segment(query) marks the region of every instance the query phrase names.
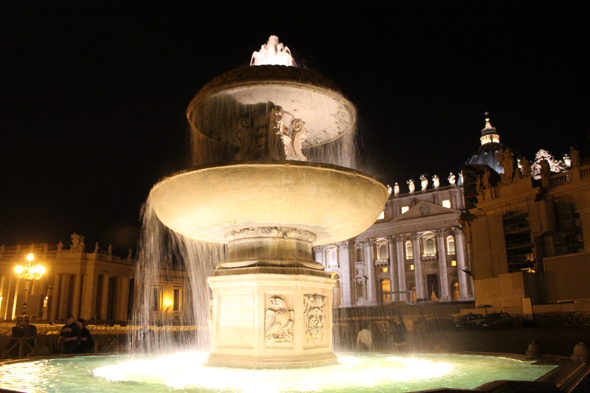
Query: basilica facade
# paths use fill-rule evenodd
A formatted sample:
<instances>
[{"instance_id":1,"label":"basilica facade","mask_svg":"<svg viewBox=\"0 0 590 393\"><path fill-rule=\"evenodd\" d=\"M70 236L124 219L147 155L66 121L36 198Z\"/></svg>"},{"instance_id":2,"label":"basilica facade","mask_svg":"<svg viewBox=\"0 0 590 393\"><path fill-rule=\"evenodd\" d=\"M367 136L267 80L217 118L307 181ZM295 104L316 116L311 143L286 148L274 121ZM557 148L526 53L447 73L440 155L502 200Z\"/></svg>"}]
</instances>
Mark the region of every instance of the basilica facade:
<instances>
[{"instance_id":1,"label":"basilica facade","mask_svg":"<svg viewBox=\"0 0 590 393\"><path fill-rule=\"evenodd\" d=\"M334 293L334 305L344 307L358 307L427 301L437 301L444 302L473 300L473 285L470 275L469 255L460 221L461 212L464 208L463 189L461 185L454 184L443 187L428 188L403 194L395 193L389 199L381 216L373 226L359 236L344 242L315 247L315 260L322 263L337 281Z\"/></svg>"}]
</instances>

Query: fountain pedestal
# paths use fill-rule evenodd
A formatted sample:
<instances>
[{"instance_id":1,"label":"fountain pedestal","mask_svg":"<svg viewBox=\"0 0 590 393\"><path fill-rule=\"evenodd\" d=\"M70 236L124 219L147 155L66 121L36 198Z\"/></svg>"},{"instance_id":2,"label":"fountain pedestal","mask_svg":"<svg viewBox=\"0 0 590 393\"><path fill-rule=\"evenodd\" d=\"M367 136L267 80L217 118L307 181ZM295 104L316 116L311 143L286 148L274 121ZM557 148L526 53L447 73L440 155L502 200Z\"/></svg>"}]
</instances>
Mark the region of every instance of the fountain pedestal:
<instances>
[{"instance_id":1,"label":"fountain pedestal","mask_svg":"<svg viewBox=\"0 0 590 393\"><path fill-rule=\"evenodd\" d=\"M212 295L210 321L210 330L212 338L212 350L206 364L212 366L234 367L259 369L264 368L293 368L323 366L337 364L337 359L333 352L331 323L332 319L332 302L331 291L335 283L330 277L330 273L306 268L289 268L288 274L280 274L281 269L268 266L218 270L215 276L209 278Z\"/></svg>"}]
</instances>

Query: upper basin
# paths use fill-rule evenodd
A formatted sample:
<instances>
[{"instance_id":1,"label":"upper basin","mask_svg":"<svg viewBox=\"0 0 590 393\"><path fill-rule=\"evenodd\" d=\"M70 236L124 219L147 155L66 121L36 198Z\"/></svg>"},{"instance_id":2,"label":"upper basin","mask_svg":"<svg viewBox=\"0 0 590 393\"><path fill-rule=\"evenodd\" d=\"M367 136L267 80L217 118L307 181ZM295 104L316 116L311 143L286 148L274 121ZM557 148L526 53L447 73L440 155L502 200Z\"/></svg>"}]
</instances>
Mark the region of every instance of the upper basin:
<instances>
[{"instance_id":1,"label":"upper basin","mask_svg":"<svg viewBox=\"0 0 590 393\"><path fill-rule=\"evenodd\" d=\"M226 243L231 232L246 228L269 227L290 227L310 231L316 235L316 246L345 240L355 236L369 228L381 213L388 198L388 191L383 184L369 176L357 171L332 165L293 161L273 162L236 162L186 171L165 179L154 186L150 195L157 217L169 228L188 237L209 242Z\"/></svg>"},{"instance_id":2,"label":"upper basin","mask_svg":"<svg viewBox=\"0 0 590 393\"><path fill-rule=\"evenodd\" d=\"M263 65L239 68L220 75L204 86L191 102L187 111L187 117L191 126L207 137L227 145L238 146L239 140L235 130L240 117L249 112L249 106L268 103L279 106L294 117L304 120L309 134L302 143L302 148L308 148L330 142L353 130L356 122L356 111L353 104L345 98L333 82L314 71L300 68L274 65Z\"/></svg>"}]
</instances>

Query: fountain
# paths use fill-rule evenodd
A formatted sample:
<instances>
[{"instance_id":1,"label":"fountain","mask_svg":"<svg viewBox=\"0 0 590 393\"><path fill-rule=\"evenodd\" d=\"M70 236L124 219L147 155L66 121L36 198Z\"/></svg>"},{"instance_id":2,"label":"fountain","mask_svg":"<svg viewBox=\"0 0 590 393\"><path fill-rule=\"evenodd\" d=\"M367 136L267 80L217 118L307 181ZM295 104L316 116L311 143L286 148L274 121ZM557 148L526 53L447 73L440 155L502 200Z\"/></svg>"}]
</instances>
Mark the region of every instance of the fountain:
<instances>
[{"instance_id":1,"label":"fountain","mask_svg":"<svg viewBox=\"0 0 590 393\"><path fill-rule=\"evenodd\" d=\"M312 246L347 240L368 228L378 218L389 195L385 186L368 175L337 164L354 165L351 146L356 110L332 82L312 71L293 67L289 49L273 38L251 57L253 66L227 72L207 84L190 103L187 115L195 136L195 168L168 177L154 186L143 216L158 220L179 235L171 241L185 258L193 287L204 286L202 271L190 270L195 265L207 270L218 264L208 282L212 291L208 322L212 339L210 355L195 352L193 347L172 353L99 356L41 359L0 366L0 388L28 391L78 391L89 390L106 392L213 391L251 392L410 391L448 387L470 389L496 379L534 380L554 368L505 358L452 355L341 354L337 359L332 348L332 288L335 282L312 257ZM158 224L156 233L145 237L144 260L161 261L166 255L159 247L163 224ZM150 314L151 282L145 282L138 307L144 316ZM138 277L159 268L140 263ZM193 293L193 303L206 297L202 292ZM184 238L197 239L194 244ZM140 325L149 320L139 318Z\"/></svg>"},{"instance_id":2,"label":"fountain","mask_svg":"<svg viewBox=\"0 0 590 393\"><path fill-rule=\"evenodd\" d=\"M210 326L212 349L207 364L213 366L259 368L281 368L333 365L338 361L332 350L332 305L331 292L334 282L320 264L312 259L312 246L347 240L369 228L380 214L388 197L387 187L371 177L355 170L330 164L309 162L304 150L327 144L354 131L356 113L354 107L331 81L312 71L288 66L264 64L266 56L290 64L288 50L272 36L267 45L252 57L255 66L230 71L214 79L199 92L189 105L187 116L194 130L217 143L229 146L235 150L234 161L206 165L171 176L153 187L150 196L156 215L168 228L187 237L201 241L227 244L227 259L218 266L209 281L212 292Z\"/></svg>"}]
</instances>

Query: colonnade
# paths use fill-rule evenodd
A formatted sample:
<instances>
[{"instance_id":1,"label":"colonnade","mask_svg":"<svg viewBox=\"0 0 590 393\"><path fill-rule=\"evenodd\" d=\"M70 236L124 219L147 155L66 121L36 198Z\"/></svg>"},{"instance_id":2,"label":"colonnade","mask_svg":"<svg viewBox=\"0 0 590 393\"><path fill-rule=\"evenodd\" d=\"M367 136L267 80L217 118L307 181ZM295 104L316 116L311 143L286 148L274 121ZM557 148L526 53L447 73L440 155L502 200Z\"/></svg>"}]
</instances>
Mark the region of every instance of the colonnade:
<instances>
[{"instance_id":1,"label":"colonnade","mask_svg":"<svg viewBox=\"0 0 590 393\"><path fill-rule=\"evenodd\" d=\"M412 287L415 287L415 299L429 300L429 295L426 281L427 271L423 261L422 238L425 234L436 234L436 273L440 292L439 301L444 302L473 300L473 283L468 274L468 255L463 231L457 227L429 231L399 234L362 240L355 242L349 241L334 245L323 246L316 255L318 262L323 263L327 270L337 272L340 282L342 306L346 307L357 306L375 306L383 303L379 298L381 281L387 278L390 282L390 299L394 302L400 301L413 302ZM446 238L449 234L453 236L455 243L454 258L456 266L450 267L447 260L447 249ZM388 252L388 261L378 261L380 267L387 267L386 273L375 265L377 246L382 246L385 242ZM330 247L338 247L338 267L328 266L326 262L326 250ZM459 284L459 297L453 296L451 289L452 280ZM412 241L413 254L410 258L406 253L405 245L406 241ZM362 255L362 260L358 260L358 254ZM359 248L360 253L355 252ZM413 265L413 270L409 267Z\"/></svg>"}]
</instances>

